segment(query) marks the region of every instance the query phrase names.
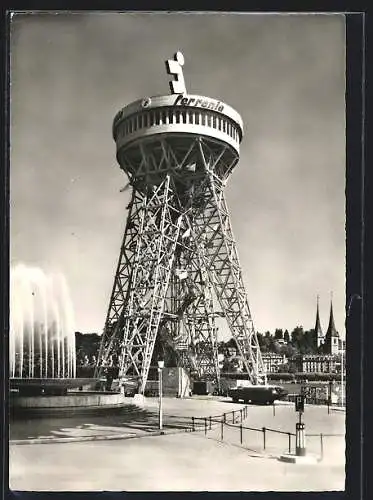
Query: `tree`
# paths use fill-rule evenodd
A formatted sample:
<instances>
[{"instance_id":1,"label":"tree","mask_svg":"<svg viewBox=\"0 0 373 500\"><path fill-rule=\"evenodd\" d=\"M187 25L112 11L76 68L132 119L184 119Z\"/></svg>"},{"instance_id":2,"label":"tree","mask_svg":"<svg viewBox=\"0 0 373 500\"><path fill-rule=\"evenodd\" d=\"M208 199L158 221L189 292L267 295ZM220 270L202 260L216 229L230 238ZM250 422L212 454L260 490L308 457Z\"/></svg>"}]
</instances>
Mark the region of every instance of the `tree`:
<instances>
[{"instance_id":1,"label":"tree","mask_svg":"<svg viewBox=\"0 0 373 500\"><path fill-rule=\"evenodd\" d=\"M225 343L227 344L225 344L227 348L231 347L232 348L237 348L237 344L234 338L232 337Z\"/></svg>"},{"instance_id":2,"label":"tree","mask_svg":"<svg viewBox=\"0 0 373 500\"><path fill-rule=\"evenodd\" d=\"M303 336L302 341L300 348L300 352L303 354L315 354L317 351L317 344L316 333L314 329L310 330L305 331Z\"/></svg>"},{"instance_id":3,"label":"tree","mask_svg":"<svg viewBox=\"0 0 373 500\"><path fill-rule=\"evenodd\" d=\"M275 331L274 338L280 340L278 339L282 339L284 338L283 334L283 330L281 329L276 329Z\"/></svg>"},{"instance_id":4,"label":"tree","mask_svg":"<svg viewBox=\"0 0 373 500\"><path fill-rule=\"evenodd\" d=\"M269 351L270 349L270 345L272 338L271 336L266 334L264 337L262 334L257 334L258 341L260 348L261 352L265 353Z\"/></svg>"},{"instance_id":5,"label":"tree","mask_svg":"<svg viewBox=\"0 0 373 500\"><path fill-rule=\"evenodd\" d=\"M270 339L269 348L270 352L272 352L278 354L281 352L281 347L280 345L275 338L271 337Z\"/></svg>"},{"instance_id":6,"label":"tree","mask_svg":"<svg viewBox=\"0 0 373 500\"><path fill-rule=\"evenodd\" d=\"M171 344L161 335L157 335L154 346L152 357L151 365L156 367L159 360L163 360L166 367L177 367L177 354L175 350Z\"/></svg>"},{"instance_id":7,"label":"tree","mask_svg":"<svg viewBox=\"0 0 373 500\"><path fill-rule=\"evenodd\" d=\"M238 365L237 360L234 356L233 358L225 358L223 363L222 370L223 373L236 373L238 370Z\"/></svg>"},{"instance_id":8,"label":"tree","mask_svg":"<svg viewBox=\"0 0 373 500\"><path fill-rule=\"evenodd\" d=\"M302 326L298 326L292 331L291 336L291 341L294 347L295 347L300 351L301 346L303 342L304 331Z\"/></svg>"},{"instance_id":9,"label":"tree","mask_svg":"<svg viewBox=\"0 0 373 500\"><path fill-rule=\"evenodd\" d=\"M219 355L220 354L224 354L226 350L225 342L223 341L219 341L217 347Z\"/></svg>"},{"instance_id":10,"label":"tree","mask_svg":"<svg viewBox=\"0 0 373 500\"><path fill-rule=\"evenodd\" d=\"M287 358L291 358L295 356L298 352L296 348L290 344L285 345L281 346L281 354L285 355Z\"/></svg>"},{"instance_id":11,"label":"tree","mask_svg":"<svg viewBox=\"0 0 373 500\"><path fill-rule=\"evenodd\" d=\"M260 332L256 332L257 337L259 345L261 346L263 342L263 336Z\"/></svg>"},{"instance_id":12,"label":"tree","mask_svg":"<svg viewBox=\"0 0 373 500\"><path fill-rule=\"evenodd\" d=\"M290 335L287 329L286 329L284 333L284 342L289 343L290 341Z\"/></svg>"},{"instance_id":13,"label":"tree","mask_svg":"<svg viewBox=\"0 0 373 500\"><path fill-rule=\"evenodd\" d=\"M80 357L88 356L89 360L94 356L97 358L100 346L101 340L101 336L95 333L85 334L79 332L75 332L75 337L76 351Z\"/></svg>"}]
</instances>

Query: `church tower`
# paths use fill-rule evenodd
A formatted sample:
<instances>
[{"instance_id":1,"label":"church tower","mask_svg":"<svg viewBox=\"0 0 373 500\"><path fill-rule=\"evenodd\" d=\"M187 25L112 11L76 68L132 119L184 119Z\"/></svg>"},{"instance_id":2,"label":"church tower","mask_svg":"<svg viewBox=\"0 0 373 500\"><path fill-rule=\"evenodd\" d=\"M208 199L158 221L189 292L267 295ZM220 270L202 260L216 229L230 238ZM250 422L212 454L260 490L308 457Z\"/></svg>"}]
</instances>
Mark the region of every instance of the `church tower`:
<instances>
[{"instance_id":1,"label":"church tower","mask_svg":"<svg viewBox=\"0 0 373 500\"><path fill-rule=\"evenodd\" d=\"M315 333L317 345L318 350L324 343L324 337L321 326L319 314L319 296L317 296L317 309L316 316Z\"/></svg>"},{"instance_id":2,"label":"church tower","mask_svg":"<svg viewBox=\"0 0 373 500\"><path fill-rule=\"evenodd\" d=\"M339 334L336 329L334 319L333 310L332 295L331 298L330 315L328 328L325 337L325 343L324 341L325 349L325 353L334 355L339 353L339 345L340 343Z\"/></svg>"}]
</instances>

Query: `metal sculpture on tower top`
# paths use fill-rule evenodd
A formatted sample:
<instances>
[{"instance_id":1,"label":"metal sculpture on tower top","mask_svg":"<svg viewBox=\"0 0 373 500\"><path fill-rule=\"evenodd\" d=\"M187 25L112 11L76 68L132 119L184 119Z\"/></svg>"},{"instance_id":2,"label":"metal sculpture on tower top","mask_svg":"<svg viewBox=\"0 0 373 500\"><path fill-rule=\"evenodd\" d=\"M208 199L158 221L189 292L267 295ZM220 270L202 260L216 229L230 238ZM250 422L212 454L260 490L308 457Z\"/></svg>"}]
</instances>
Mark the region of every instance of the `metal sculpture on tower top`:
<instances>
[{"instance_id":1,"label":"metal sculpture on tower top","mask_svg":"<svg viewBox=\"0 0 373 500\"><path fill-rule=\"evenodd\" d=\"M101 367L112 353L119 353L119 377L136 376L140 379L139 393L144 393L157 335L177 352L178 363L200 379L215 379L219 384L220 378L218 358L216 316L225 318L242 359L244 368L253 384L266 383L266 374L248 303L228 210L224 195L224 187L239 159L239 147L243 134L243 124L240 115L232 108L221 101L197 95L187 95L182 68L185 58L178 51L173 60L166 61L167 72L175 78L170 84L172 94L140 99L121 109L114 118L113 131L119 166L127 174L132 191L125 230L101 344L98 362Z\"/></svg>"}]
</instances>

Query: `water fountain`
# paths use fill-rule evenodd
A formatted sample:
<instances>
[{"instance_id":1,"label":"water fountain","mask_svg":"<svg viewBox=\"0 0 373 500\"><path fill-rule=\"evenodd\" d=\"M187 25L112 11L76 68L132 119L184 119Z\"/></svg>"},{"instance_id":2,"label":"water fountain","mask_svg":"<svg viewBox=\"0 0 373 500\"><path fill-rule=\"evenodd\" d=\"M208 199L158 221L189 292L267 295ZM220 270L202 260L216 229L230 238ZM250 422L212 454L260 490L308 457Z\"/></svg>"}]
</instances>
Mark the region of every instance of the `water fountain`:
<instances>
[{"instance_id":1,"label":"water fountain","mask_svg":"<svg viewBox=\"0 0 373 500\"><path fill-rule=\"evenodd\" d=\"M65 277L60 273L48 274L38 268L19 264L11 269L10 284L10 320L9 353L10 401L11 414L27 413L40 411L44 414L51 411L94 409L122 404L122 394L95 392L98 380L93 378L76 378L75 324L73 307Z\"/></svg>"},{"instance_id":2,"label":"water fountain","mask_svg":"<svg viewBox=\"0 0 373 500\"><path fill-rule=\"evenodd\" d=\"M76 374L76 364L74 314L65 278L62 274L45 274L41 269L18 264L11 272L10 299L10 378L38 378L42 379L55 378L74 378Z\"/></svg>"}]
</instances>

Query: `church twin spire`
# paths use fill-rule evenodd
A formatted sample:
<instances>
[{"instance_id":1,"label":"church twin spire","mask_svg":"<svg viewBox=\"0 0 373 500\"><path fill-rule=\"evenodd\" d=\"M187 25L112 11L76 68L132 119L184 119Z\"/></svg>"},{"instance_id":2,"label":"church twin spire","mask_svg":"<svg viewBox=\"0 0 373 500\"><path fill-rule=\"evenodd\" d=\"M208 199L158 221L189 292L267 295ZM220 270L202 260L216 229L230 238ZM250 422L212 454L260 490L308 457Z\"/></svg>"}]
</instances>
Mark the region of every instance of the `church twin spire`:
<instances>
[{"instance_id":1,"label":"church twin spire","mask_svg":"<svg viewBox=\"0 0 373 500\"><path fill-rule=\"evenodd\" d=\"M333 307L332 298L333 300L332 291L331 294L331 298L330 313L328 329L327 330L326 337L339 337L339 335L336 329L334 319L333 311Z\"/></svg>"},{"instance_id":2,"label":"church twin spire","mask_svg":"<svg viewBox=\"0 0 373 500\"><path fill-rule=\"evenodd\" d=\"M328 328L325 337L323 334L320 320L319 309L319 295L317 295L317 304L316 319L315 330L317 345L318 348L323 346L332 353L337 349L338 341L335 339L340 337L336 329L335 325L333 309L333 295L331 291L330 311Z\"/></svg>"},{"instance_id":3,"label":"church twin spire","mask_svg":"<svg viewBox=\"0 0 373 500\"><path fill-rule=\"evenodd\" d=\"M317 309L316 318L315 331L319 337L320 334L321 336L323 335L320 321L319 312L319 295L317 295Z\"/></svg>"},{"instance_id":4,"label":"church twin spire","mask_svg":"<svg viewBox=\"0 0 373 500\"><path fill-rule=\"evenodd\" d=\"M317 307L316 318L315 331L317 342L317 346L318 348L322 345L324 338L321 326L320 318L319 313L319 295L317 295Z\"/></svg>"}]
</instances>

